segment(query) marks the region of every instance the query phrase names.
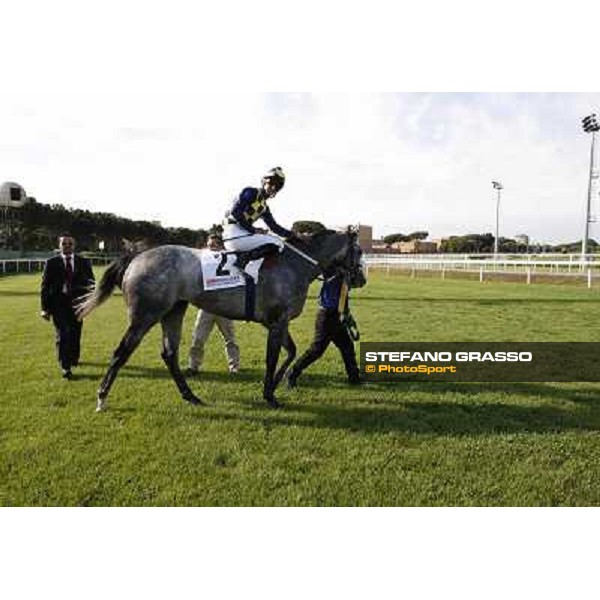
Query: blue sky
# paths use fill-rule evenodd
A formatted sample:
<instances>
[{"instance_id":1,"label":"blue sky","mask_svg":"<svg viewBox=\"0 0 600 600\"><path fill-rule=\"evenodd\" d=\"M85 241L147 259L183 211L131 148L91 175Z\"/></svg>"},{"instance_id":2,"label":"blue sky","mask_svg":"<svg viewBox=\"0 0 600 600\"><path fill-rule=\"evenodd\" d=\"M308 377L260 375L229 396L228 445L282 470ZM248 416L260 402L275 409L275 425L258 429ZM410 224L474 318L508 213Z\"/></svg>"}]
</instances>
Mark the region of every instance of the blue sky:
<instances>
[{"instance_id":1,"label":"blue sky","mask_svg":"<svg viewBox=\"0 0 600 600\"><path fill-rule=\"evenodd\" d=\"M220 220L235 194L244 186L257 184L263 171L280 164L288 172L288 185L271 206L277 220L286 226L299 219L315 219L332 226L358 222L373 225L376 235L427 229L435 237L494 230L495 207L491 179L501 180L505 187L501 210L501 235L529 234L535 240L554 242L581 238L589 163L589 137L581 131L580 119L591 111L600 111L600 93L294 93L240 94L46 93L0 99L0 181L17 181L42 202L113 212L132 218L158 220L172 226L205 227ZM600 236L594 224L591 235ZM595 212L600 210L596 197Z\"/></svg>"}]
</instances>

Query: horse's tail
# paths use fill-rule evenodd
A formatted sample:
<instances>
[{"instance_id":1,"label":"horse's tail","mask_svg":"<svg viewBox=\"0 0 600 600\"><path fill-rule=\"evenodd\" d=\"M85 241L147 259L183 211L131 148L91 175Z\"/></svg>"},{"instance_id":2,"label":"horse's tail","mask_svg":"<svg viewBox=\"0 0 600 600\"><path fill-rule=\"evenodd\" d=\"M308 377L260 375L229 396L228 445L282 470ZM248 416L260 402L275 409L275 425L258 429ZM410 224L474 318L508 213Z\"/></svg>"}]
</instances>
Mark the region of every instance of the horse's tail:
<instances>
[{"instance_id":1,"label":"horse's tail","mask_svg":"<svg viewBox=\"0 0 600 600\"><path fill-rule=\"evenodd\" d=\"M86 317L96 308L110 297L116 285L121 288L124 275L130 263L137 254L136 252L131 252L124 255L110 264L100 280L100 283L90 288L89 293L82 297L76 307L75 311L78 319L82 320Z\"/></svg>"}]
</instances>

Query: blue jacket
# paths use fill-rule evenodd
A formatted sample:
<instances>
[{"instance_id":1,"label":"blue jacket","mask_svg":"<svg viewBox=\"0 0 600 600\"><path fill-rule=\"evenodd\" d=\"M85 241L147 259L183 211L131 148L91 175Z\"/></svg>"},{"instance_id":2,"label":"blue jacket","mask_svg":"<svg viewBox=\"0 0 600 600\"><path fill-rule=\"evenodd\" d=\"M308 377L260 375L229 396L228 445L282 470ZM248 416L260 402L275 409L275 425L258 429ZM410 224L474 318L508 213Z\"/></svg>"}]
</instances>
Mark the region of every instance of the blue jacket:
<instances>
[{"instance_id":1,"label":"blue jacket","mask_svg":"<svg viewBox=\"0 0 600 600\"><path fill-rule=\"evenodd\" d=\"M234 219L241 227L251 233L256 233L256 228L253 227L253 223L257 220L261 218L270 230L282 237L289 237L293 234L288 230L282 227L275 221L267 204L267 200L262 189L247 187L242 190L228 214L229 217Z\"/></svg>"},{"instance_id":2,"label":"blue jacket","mask_svg":"<svg viewBox=\"0 0 600 600\"><path fill-rule=\"evenodd\" d=\"M326 310L338 310L338 308L343 280L341 276L337 275L333 279L324 281L319 294L319 305ZM347 296L344 311L348 305L348 298Z\"/></svg>"}]
</instances>

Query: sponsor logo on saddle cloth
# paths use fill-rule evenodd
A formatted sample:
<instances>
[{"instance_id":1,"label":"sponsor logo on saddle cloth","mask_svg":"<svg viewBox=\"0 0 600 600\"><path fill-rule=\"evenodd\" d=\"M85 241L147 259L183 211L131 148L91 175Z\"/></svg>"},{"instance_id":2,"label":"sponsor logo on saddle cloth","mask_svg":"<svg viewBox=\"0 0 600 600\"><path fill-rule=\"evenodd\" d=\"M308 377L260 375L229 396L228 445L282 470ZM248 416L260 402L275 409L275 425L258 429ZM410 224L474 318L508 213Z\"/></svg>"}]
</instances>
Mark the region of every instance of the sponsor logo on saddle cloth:
<instances>
[{"instance_id":1,"label":"sponsor logo on saddle cloth","mask_svg":"<svg viewBox=\"0 0 600 600\"><path fill-rule=\"evenodd\" d=\"M245 279L238 268L233 265L236 259L235 254L230 254L218 252L207 249L202 249L200 255L202 268L203 286L206 291L236 287L245 286ZM264 259L262 258L251 262L246 266L245 270L254 280L256 284L258 281L258 273Z\"/></svg>"}]
</instances>

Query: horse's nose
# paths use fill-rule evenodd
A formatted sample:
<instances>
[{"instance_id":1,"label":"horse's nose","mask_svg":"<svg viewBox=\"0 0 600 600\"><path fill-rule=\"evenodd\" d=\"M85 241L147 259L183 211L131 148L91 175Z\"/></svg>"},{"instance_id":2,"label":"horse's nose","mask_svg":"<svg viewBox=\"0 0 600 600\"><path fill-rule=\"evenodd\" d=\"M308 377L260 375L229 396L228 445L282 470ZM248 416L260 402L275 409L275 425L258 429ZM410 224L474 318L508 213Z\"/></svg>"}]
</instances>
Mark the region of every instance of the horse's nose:
<instances>
[{"instance_id":1,"label":"horse's nose","mask_svg":"<svg viewBox=\"0 0 600 600\"><path fill-rule=\"evenodd\" d=\"M359 288L365 286L367 282L366 276L361 272L359 272L355 278L354 285L351 287L354 287Z\"/></svg>"}]
</instances>

